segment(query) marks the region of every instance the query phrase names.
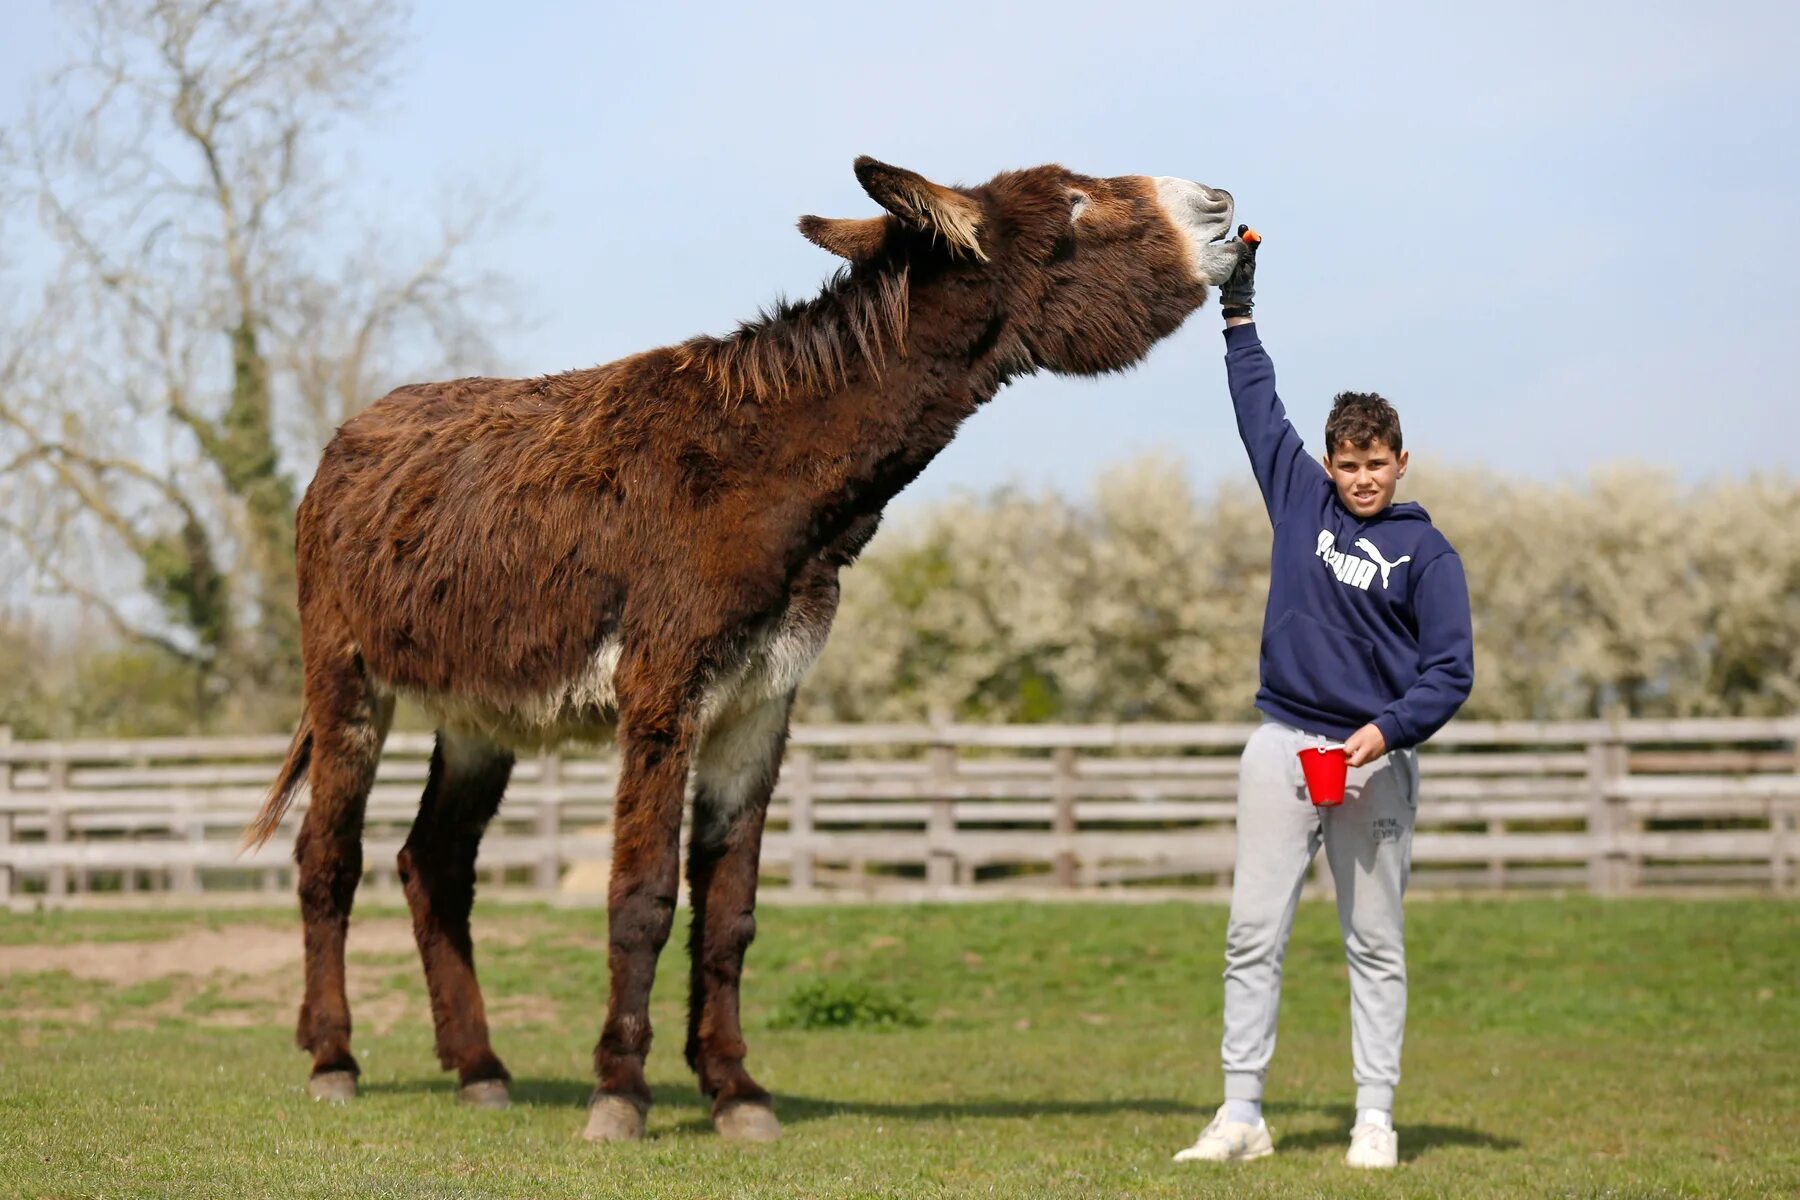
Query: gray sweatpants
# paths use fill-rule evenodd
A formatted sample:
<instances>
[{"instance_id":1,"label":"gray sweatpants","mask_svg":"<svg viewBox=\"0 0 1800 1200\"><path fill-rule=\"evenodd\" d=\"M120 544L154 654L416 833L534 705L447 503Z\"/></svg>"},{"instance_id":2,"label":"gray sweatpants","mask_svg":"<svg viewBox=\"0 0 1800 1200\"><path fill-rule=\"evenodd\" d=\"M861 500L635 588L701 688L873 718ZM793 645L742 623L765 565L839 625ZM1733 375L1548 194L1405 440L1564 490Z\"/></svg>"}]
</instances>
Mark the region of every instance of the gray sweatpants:
<instances>
[{"instance_id":1,"label":"gray sweatpants","mask_svg":"<svg viewBox=\"0 0 1800 1200\"><path fill-rule=\"evenodd\" d=\"M1259 1101L1275 1045L1283 957L1307 869L1322 841L1333 876L1350 978L1353 1062L1358 1108L1391 1109L1399 1077L1407 994L1402 902L1409 872L1419 782L1416 751L1397 751L1351 771L1342 806L1317 808L1308 800L1297 753L1328 740L1267 719L1248 741L1241 762L1237 807L1237 846L1224 978L1224 1033L1221 1052L1227 1098Z\"/></svg>"}]
</instances>

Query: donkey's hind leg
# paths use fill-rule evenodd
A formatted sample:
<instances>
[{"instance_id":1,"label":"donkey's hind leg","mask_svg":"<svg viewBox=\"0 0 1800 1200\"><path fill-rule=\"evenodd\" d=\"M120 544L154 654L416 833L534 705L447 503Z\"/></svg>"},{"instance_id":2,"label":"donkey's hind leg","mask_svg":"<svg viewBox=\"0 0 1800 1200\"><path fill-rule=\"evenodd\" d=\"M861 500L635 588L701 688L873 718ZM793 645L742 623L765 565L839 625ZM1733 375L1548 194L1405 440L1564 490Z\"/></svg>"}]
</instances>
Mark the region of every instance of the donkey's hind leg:
<instances>
[{"instance_id":1,"label":"donkey's hind leg","mask_svg":"<svg viewBox=\"0 0 1800 1200\"><path fill-rule=\"evenodd\" d=\"M304 924L305 990L296 1031L297 1045L314 1056L308 1092L316 1099L343 1102L354 1096L359 1068L350 1050L351 1020L345 986L345 940L355 892L363 871L361 838L366 802L392 713L392 699L378 696L363 671L359 656L351 650L329 664L308 664L307 703L314 728L309 777L311 798L295 847L299 899Z\"/></svg>"},{"instance_id":2,"label":"donkey's hind leg","mask_svg":"<svg viewBox=\"0 0 1800 1200\"><path fill-rule=\"evenodd\" d=\"M458 1071L461 1100L480 1107L506 1108L509 1074L491 1048L483 1001L475 972L469 920L474 896L476 857L481 838L501 800L514 763L512 753L484 739L439 730L419 813L397 860L409 905L429 991L440 1065Z\"/></svg>"},{"instance_id":3,"label":"donkey's hind leg","mask_svg":"<svg viewBox=\"0 0 1800 1200\"><path fill-rule=\"evenodd\" d=\"M721 1135L735 1141L774 1141L781 1135L771 1098L743 1067L747 1049L741 1030L739 992L744 955L756 932L755 907L760 851L766 813L786 742L791 695L747 704L725 714L706 735L696 756L694 818L687 859L692 914L689 947L691 963L687 1060L698 1076L701 1090L712 1099L714 1124Z\"/></svg>"}]
</instances>

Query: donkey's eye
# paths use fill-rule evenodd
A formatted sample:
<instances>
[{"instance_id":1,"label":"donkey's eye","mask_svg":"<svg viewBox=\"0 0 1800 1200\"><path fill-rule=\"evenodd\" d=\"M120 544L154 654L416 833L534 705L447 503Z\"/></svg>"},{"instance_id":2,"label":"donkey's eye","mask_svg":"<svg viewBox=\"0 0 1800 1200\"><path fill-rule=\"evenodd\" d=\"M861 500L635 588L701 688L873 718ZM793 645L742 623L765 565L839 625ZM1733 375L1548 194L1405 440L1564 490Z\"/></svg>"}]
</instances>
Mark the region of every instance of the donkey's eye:
<instances>
[{"instance_id":1,"label":"donkey's eye","mask_svg":"<svg viewBox=\"0 0 1800 1200\"><path fill-rule=\"evenodd\" d=\"M1079 219L1090 204L1089 198L1085 193L1074 190L1071 194L1071 221Z\"/></svg>"}]
</instances>

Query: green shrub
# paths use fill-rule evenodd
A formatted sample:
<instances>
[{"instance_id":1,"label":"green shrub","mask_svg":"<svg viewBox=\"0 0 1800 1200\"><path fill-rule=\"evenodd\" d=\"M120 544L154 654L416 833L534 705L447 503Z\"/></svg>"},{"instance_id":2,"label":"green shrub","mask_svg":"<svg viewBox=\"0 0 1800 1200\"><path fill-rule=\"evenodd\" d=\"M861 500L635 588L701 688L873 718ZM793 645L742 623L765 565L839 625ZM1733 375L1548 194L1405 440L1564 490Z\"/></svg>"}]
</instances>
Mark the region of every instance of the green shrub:
<instances>
[{"instance_id":1,"label":"green shrub","mask_svg":"<svg viewBox=\"0 0 1800 1200\"><path fill-rule=\"evenodd\" d=\"M821 978L802 985L787 997L770 1024L776 1029L890 1029L921 1026L925 1022L908 997L867 981Z\"/></svg>"}]
</instances>

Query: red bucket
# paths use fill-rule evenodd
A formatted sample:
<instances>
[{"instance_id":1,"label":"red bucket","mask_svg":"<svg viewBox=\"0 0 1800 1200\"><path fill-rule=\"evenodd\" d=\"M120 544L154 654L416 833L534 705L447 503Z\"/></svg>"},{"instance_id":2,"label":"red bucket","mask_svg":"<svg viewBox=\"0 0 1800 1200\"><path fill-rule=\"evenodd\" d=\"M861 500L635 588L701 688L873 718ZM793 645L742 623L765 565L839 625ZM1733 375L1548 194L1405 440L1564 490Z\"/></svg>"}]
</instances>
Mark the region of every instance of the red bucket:
<instances>
[{"instance_id":1,"label":"red bucket","mask_svg":"<svg viewBox=\"0 0 1800 1200\"><path fill-rule=\"evenodd\" d=\"M1310 799L1317 806L1333 806L1341 804L1344 798L1347 774L1347 753L1342 745L1306 748L1298 753Z\"/></svg>"}]
</instances>

